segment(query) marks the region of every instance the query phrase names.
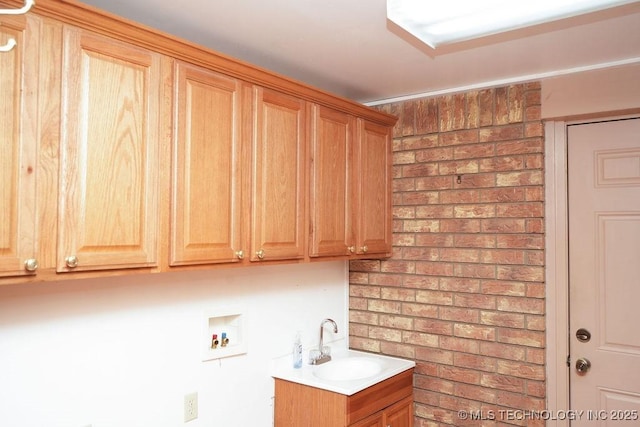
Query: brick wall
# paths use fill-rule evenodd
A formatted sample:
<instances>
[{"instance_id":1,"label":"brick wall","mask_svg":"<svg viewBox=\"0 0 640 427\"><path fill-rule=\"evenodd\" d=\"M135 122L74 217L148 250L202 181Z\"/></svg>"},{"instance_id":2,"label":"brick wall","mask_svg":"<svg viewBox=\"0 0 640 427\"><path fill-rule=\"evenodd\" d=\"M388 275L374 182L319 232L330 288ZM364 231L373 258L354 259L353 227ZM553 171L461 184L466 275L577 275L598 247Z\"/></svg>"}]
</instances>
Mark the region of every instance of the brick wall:
<instances>
[{"instance_id":1,"label":"brick wall","mask_svg":"<svg viewBox=\"0 0 640 427\"><path fill-rule=\"evenodd\" d=\"M542 410L545 406L544 333L543 126L540 116L540 83L531 83L385 105L380 108L399 117L394 133L394 253L392 258L382 261L353 261L350 266L350 344L352 348L414 359L417 364L414 382L416 427L459 425L545 425L516 410ZM466 420L457 413L461 410L484 411L482 415L496 420Z\"/></svg>"}]
</instances>

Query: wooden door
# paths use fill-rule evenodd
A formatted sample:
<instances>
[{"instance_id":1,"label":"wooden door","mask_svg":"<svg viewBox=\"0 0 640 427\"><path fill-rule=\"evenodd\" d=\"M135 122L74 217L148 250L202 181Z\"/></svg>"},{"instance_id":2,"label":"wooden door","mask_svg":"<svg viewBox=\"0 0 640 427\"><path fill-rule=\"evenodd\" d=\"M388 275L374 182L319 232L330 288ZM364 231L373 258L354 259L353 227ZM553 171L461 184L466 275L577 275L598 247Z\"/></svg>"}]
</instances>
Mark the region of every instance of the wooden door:
<instances>
[{"instance_id":1,"label":"wooden door","mask_svg":"<svg viewBox=\"0 0 640 427\"><path fill-rule=\"evenodd\" d=\"M32 274L37 265L36 254L36 215L37 139L36 135L37 99L37 70L33 69L33 65L38 63L37 39L31 32L27 33L27 18L23 16L17 17L0 16L0 46L4 46L11 38L17 42L16 46L8 52L0 52L0 276L14 276Z\"/></svg>"},{"instance_id":2,"label":"wooden door","mask_svg":"<svg viewBox=\"0 0 640 427\"><path fill-rule=\"evenodd\" d=\"M159 105L161 86L161 57L148 51L67 26L64 31L63 120L62 126L58 256L58 271L111 269L155 266L157 261L158 185Z\"/></svg>"},{"instance_id":3,"label":"wooden door","mask_svg":"<svg viewBox=\"0 0 640 427\"><path fill-rule=\"evenodd\" d=\"M383 411L379 412L350 425L349 427L388 427L384 422L385 421Z\"/></svg>"},{"instance_id":4,"label":"wooden door","mask_svg":"<svg viewBox=\"0 0 640 427\"><path fill-rule=\"evenodd\" d=\"M239 261L243 256L241 244L241 124L241 85L239 81L189 64L177 62L174 69L175 82L174 111L175 123L173 147L174 158L173 167L173 190L171 256L170 265L200 264Z\"/></svg>"},{"instance_id":5,"label":"wooden door","mask_svg":"<svg viewBox=\"0 0 640 427\"><path fill-rule=\"evenodd\" d=\"M388 427L413 427L413 421L414 417L413 412L413 396L406 398L390 407L385 410L385 421L384 425Z\"/></svg>"},{"instance_id":6,"label":"wooden door","mask_svg":"<svg viewBox=\"0 0 640 427\"><path fill-rule=\"evenodd\" d=\"M328 256L342 256L351 254L355 247L355 235L353 225L353 190L354 182L353 169L356 122L353 116L323 107L315 105L313 111L311 149L310 203L311 232L309 253L311 257Z\"/></svg>"},{"instance_id":7,"label":"wooden door","mask_svg":"<svg viewBox=\"0 0 640 427\"><path fill-rule=\"evenodd\" d=\"M305 171L305 141L306 130L305 123L305 101L262 88L255 88L254 124L253 147L252 200L251 261L263 260L296 259L303 258L306 249L304 244L306 176Z\"/></svg>"},{"instance_id":8,"label":"wooden door","mask_svg":"<svg viewBox=\"0 0 640 427\"><path fill-rule=\"evenodd\" d=\"M391 144L391 137L389 128L360 119L358 140L359 146L357 152L357 167L358 185L357 196L358 204L356 208L358 225L357 242L356 252L360 254L390 254L391 250Z\"/></svg>"},{"instance_id":9,"label":"wooden door","mask_svg":"<svg viewBox=\"0 0 640 427\"><path fill-rule=\"evenodd\" d=\"M640 417L640 335L637 330L640 320L638 305L640 298L640 118L568 126L569 255L570 305L570 393L571 409L585 412L572 426L611 425L636 425Z\"/></svg>"}]
</instances>

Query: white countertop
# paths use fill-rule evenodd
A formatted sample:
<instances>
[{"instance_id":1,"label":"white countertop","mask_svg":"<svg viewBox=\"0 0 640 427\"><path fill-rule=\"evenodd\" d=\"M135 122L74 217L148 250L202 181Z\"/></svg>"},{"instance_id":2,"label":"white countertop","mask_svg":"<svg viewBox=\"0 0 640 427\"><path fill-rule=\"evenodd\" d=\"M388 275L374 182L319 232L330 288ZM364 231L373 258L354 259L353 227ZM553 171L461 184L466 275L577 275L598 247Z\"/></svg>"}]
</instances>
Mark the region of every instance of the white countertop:
<instances>
[{"instance_id":1,"label":"white countertop","mask_svg":"<svg viewBox=\"0 0 640 427\"><path fill-rule=\"evenodd\" d=\"M303 366L297 369L293 368L291 355L273 360L271 372L272 377L322 389L346 395L351 395L414 367L414 361L353 350L332 348L332 360L321 365L309 365L307 358L303 359ZM351 380L329 380L320 378L313 373L323 366L342 359L355 357L375 360L382 368L380 372L370 377Z\"/></svg>"}]
</instances>

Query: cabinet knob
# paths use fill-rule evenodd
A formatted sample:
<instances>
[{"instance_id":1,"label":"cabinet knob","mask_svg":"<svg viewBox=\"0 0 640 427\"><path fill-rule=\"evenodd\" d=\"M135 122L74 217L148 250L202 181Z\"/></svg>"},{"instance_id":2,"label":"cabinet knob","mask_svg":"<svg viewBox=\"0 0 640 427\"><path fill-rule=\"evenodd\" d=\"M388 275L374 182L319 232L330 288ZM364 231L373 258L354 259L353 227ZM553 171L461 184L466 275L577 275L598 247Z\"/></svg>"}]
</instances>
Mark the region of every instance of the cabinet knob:
<instances>
[{"instance_id":1,"label":"cabinet knob","mask_svg":"<svg viewBox=\"0 0 640 427\"><path fill-rule=\"evenodd\" d=\"M265 251L262 249L261 249L256 252L256 254L257 258L261 260L264 259L265 255Z\"/></svg>"},{"instance_id":2,"label":"cabinet knob","mask_svg":"<svg viewBox=\"0 0 640 427\"><path fill-rule=\"evenodd\" d=\"M243 250L239 250L235 252L236 257L240 260L244 259L244 252Z\"/></svg>"},{"instance_id":3,"label":"cabinet knob","mask_svg":"<svg viewBox=\"0 0 640 427\"><path fill-rule=\"evenodd\" d=\"M25 270L29 272L35 272L38 268L38 263L37 259L33 258L29 259L27 259L24 264Z\"/></svg>"},{"instance_id":4,"label":"cabinet knob","mask_svg":"<svg viewBox=\"0 0 640 427\"><path fill-rule=\"evenodd\" d=\"M367 253L368 249L368 248L366 245L362 247L361 250L363 253Z\"/></svg>"},{"instance_id":5,"label":"cabinet knob","mask_svg":"<svg viewBox=\"0 0 640 427\"><path fill-rule=\"evenodd\" d=\"M77 256L73 255L69 256L68 255L65 259L66 266L69 268L74 268L78 266L78 260Z\"/></svg>"},{"instance_id":6,"label":"cabinet knob","mask_svg":"<svg viewBox=\"0 0 640 427\"><path fill-rule=\"evenodd\" d=\"M349 253L353 254L355 251L355 246L349 246L348 249Z\"/></svg>"}]
</instances>

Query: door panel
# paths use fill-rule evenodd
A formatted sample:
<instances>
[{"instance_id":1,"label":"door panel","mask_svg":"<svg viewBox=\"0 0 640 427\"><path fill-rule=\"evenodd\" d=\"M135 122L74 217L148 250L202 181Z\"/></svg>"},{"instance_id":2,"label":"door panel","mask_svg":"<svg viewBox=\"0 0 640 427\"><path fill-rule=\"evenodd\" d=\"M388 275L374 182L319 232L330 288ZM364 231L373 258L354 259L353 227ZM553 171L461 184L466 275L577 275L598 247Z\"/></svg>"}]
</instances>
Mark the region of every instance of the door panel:
<instances>
[{"instance_id":1,"label":"door panel","mask_svg":"<svg viewBox=\"0 0 640 427\"><path fill-rule=\"evenodd\" d=\"M359 119L359 141L357 169L357 174L359 183L357 215L358 227L358 234L357 253L362 254L385 254L391 252L391 174L390 170L391 160L390 129Z\"/></svg>"},{"instance_id":2,"label":"door panel","mask_svg":"<svg viewBox=\"0 0 640 427\"><path fill-rule=\"evenodd\" d=\"M63 79L63 110L68 113L63 116L61 150L61 189L59 217L58 272L151 266L156 265L158 222L158 168L160 77L160 55L73 28L66 28L64 34L65 42L64 63L66 72ZM76 257L77 262L67 262L68 257Z\"/></svg>"},{"instance_id":3,"label":"door panel","mask_svg":"<svg viewBox=\"0 0 640 427\"><path fill-rule=\"evenodd\" d=\"M3 17L0 21L0 45L4 45L11 37L18 43L10 51L0 53L0 276L13 276L31 274L25 268L25 261L35 256L36 208L36 166L37 144L35 134L37 100L36 95L37 76L30 67L26 69L25 64L37 63L38 55L37 46L28 46L31 41L27 35L25 17Z\"/></svg>"},{"instance_id":4,"label":"door panel","mask_svg":"<svg viewBox=\"0 0 640 427\"><path fill-rule=\"evenodd\" d=\"M577 410L585 410L587 415L574 422L572 426L586 426L598 416L606 415L607 420L602 420L602 426L615 424L613 410L626 410L637 421L640 411L640 336L637 331L640 320L640 311L637 306L640 295L640 119L625 120L575 125L568 128L568 148L570 292L570 344L571 364L570 368L571 408ZM590 369L584 373L577 372L576 364L580 358L590 361ZM580 327L586 329L592 334L589 340L579 340L575 333Z\"/></svg>"},{"instance_id":5,"label":"door panel","mask_svg":"<svg viewBox=\"0 0 640 427\"><path fill-rule=\"evenodd\" d=\"M311 194L310 200L311 226L311 239L310 256L342 256L350 254L350 248L354 249L353 214L353 190L354 180L352 164L354 159L355 117L320 106L314 106L313 111L312 137Z\"/></svg>"},{"instance_id":6,"label":"door panel","mask_svg":"<svg viewBox=\"0 0 640 427\"><path fill-rule=\"evenodd\" d=\"M252 208L251 261L278 259L296 259L303 258L305 250L304 239L305 232L304 227L305 173L304 169L306 128L305 113L305 104L303 100L258 87L255 91L253 162Z\"/></svg>"},{"instance_id":7,"label":"door panel","mask_svg":"<svg viewBox=\"0 0 640 427\"><path fill-rule=\"evenodd\" d=\"M240 258L236 254L241 248L241 221L240 214L241 190L240 83L236 80L191 65L178 62L175 68L175 107L176 128L174 136L174 176L172 218L171 265L199 264L221 262L237 262Z\"/></svg>"}]
</instances>

